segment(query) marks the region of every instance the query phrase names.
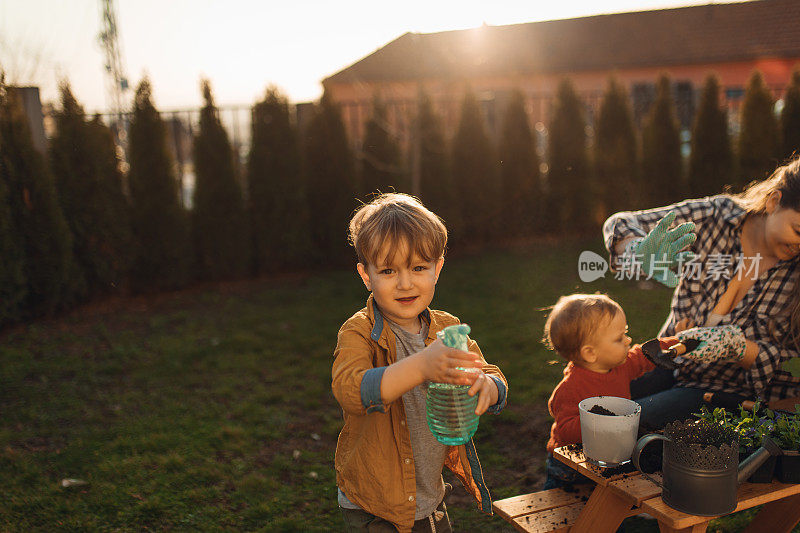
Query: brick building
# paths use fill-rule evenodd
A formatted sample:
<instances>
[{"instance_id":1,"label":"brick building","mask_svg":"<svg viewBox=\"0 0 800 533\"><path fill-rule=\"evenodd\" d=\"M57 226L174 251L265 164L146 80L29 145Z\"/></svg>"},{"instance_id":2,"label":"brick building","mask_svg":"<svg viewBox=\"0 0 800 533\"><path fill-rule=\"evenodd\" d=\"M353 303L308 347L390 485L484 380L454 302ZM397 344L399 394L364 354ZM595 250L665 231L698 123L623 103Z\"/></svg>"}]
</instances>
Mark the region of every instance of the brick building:
<instances>
[{"instance_id":1,"label":"brick building","mask_svg":"<svg viewBox=\"0 0 800 533\"><path fill-rule=\"evenodd\" d=\"M465 87L470 86L482 101L487 125L494 136L499 135L506 100L515 88L524 91L530 121L543 133L548 122L553 95L560 80L569 76L586 102L590 122L600 102L610 74L614 73L629 91L637 121L641 120L654 98L656 77L664 71L672 77L680 122L686 130L691 126L696 97L707 74L713 72L719 76L735 130L738 107L752 70L759 69L778 100L790 77L791 71L800 61L800 0L755 0L755 1L593 16L589 17L424 34L407 33L323 81L324 87L342 107L343 117L354 146L359 147L374 96L378 95L388 104L390 120L399 139L407 144L421 86L430 96L450 135L454 132Z\"/></svg>"}]
</instances>

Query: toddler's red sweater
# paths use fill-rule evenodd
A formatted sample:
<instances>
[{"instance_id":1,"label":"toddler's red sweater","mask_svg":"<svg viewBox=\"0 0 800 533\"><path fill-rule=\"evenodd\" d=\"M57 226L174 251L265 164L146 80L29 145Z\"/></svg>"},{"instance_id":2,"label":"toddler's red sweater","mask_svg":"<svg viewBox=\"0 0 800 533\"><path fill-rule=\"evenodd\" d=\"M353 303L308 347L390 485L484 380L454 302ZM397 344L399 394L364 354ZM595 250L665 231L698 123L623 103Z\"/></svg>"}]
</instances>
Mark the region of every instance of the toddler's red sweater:
<instances>
[{"instance_id":1,"label":"toddler's red sweater","mask_svg":"<svg viewBox=\"0 0 800 533\"><path fill-rule=\"evenodd\" d=\"M555 388L548 402L548 410L555 420L551 427L550 438L547 444L547 451L570 444L581 442L581 434L578 403L584 399L597 396L614 396L630 399L630 381L653 369L654 365L643 354L641 346L637 344L629 350L626 362L606 373L598 373L578 366L570 361L564 370L564 376ZM679 342L676 337L659 339L663 350Z\"/></svg>"}]
</instances>

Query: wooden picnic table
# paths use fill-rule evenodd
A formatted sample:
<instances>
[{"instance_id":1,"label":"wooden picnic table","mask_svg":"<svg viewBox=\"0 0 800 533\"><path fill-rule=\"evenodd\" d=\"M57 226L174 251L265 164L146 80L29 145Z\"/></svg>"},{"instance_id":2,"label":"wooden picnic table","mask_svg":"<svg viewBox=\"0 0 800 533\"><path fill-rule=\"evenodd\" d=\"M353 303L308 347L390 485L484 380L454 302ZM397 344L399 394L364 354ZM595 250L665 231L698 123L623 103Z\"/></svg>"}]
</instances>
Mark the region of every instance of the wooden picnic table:
<instances>
[{"instance_id":1,"label":"wooden picnic table","mask_svg":"<svg viewBox=\"0 0 800 533\"><path fill-rule=\"evenodd\" d=\"M573 445L554 450L553 457L589 478L595 484L569 492L558 489L513 497L495 502L494 509L502 517L522 532L561 531L573 533L590 532L594 533L615 532L625 518L645 512L658 520L660 531L666 533L682 532L703 533L713 518L687 514L670 508L662 500L660 487L645 478L637 471L613 475L608 471L587 462L581 448ZM734 512L763 505L746 530L747 533L789 533L800 520L800 485L773 482L764 484L742 483L738 490L738 504ZM661 478L657 473L652 477Z\"/></svg>"}]
</instances>

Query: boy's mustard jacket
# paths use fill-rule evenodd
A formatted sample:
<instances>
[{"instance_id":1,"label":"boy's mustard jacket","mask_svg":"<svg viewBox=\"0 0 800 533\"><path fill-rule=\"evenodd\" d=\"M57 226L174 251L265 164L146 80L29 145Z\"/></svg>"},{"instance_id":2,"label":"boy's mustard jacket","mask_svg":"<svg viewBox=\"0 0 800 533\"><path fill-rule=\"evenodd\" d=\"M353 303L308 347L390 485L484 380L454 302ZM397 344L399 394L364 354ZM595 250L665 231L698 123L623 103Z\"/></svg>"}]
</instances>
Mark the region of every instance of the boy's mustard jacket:
<instances>
[{"instance_id":1,"label":"boy's mustard jacket","mask_svg":"<svg viewBox=\"0 0 800 533\"><path fill-rule=\"evenodd\" d=\"M347 320L339 331L332 371L332 391L343 410L344 426L339 436L335 458L337 485L351 501L370 513L392 522L402 531L410 531L414 523L416 486L413 453L402 398L384 406L380 394L381 380L386 367L396 361L395 336L384 320L370 294L366 307ZM492 513L490 495L485 485L474 444L471 439L466 445L448 447L445 465L461 480L465 487L477 500L481 509L488 514ZM447 326L461 323L457 318L445 312L427 309L422 316L430 325L425 345L434 342L437 332ZM508 383L499 368L486 363L481 369L496 382L499 394L497 403L489 408L488 412L497 413L505 407ZM470 339L469 351L482 355L476 342Z\"/></svg>"}]
</instances>

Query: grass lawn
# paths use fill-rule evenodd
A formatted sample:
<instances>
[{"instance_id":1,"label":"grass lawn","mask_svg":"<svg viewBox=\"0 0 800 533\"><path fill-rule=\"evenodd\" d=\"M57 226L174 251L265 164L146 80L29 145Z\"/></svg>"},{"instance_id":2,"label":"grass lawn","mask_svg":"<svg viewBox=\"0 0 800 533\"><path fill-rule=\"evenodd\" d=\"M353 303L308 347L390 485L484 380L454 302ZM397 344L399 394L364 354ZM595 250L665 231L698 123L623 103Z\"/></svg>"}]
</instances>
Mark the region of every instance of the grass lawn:
<instances>
[{"instance_id":1,"label":"grass lawn","mask_svg":"<svg viewBox=\"0 0 800 533\"><path fill-rule=\"evenodd\" d=\"M367 294L353 270L344 270L303 276L229 284L156 297L116 301L83 309L57 320L37 323L0 335L0 531L185 531L189 530L340 531L342 524L337 506L333 457L342 415L330 391L331 356L340 324L364 305ZM445 265L433 306L450 311L469 323L488 360L501 366L510 383L509 406L500 416L484 416L475 439L488 486L495 500L542 488L544 451L549 429L546 400L564 365L540 343L545 314L540 309L566 293L606 291L624 306L635 343L653 337L667 313L670 291L609 279L583 284L577 276L577 258L583 248L601 252L601 242L561 242L452 258ZM449 501L450 515L458 532L513 531L498 517L483 517L459 486ZM708 531L739 531L747 522L741 515L711 525ZM627 531L657 531L655 524L639 521L628 524ZM62 479L82 479L86 485L62 487Z\"/></svg>"}]
</instances>

